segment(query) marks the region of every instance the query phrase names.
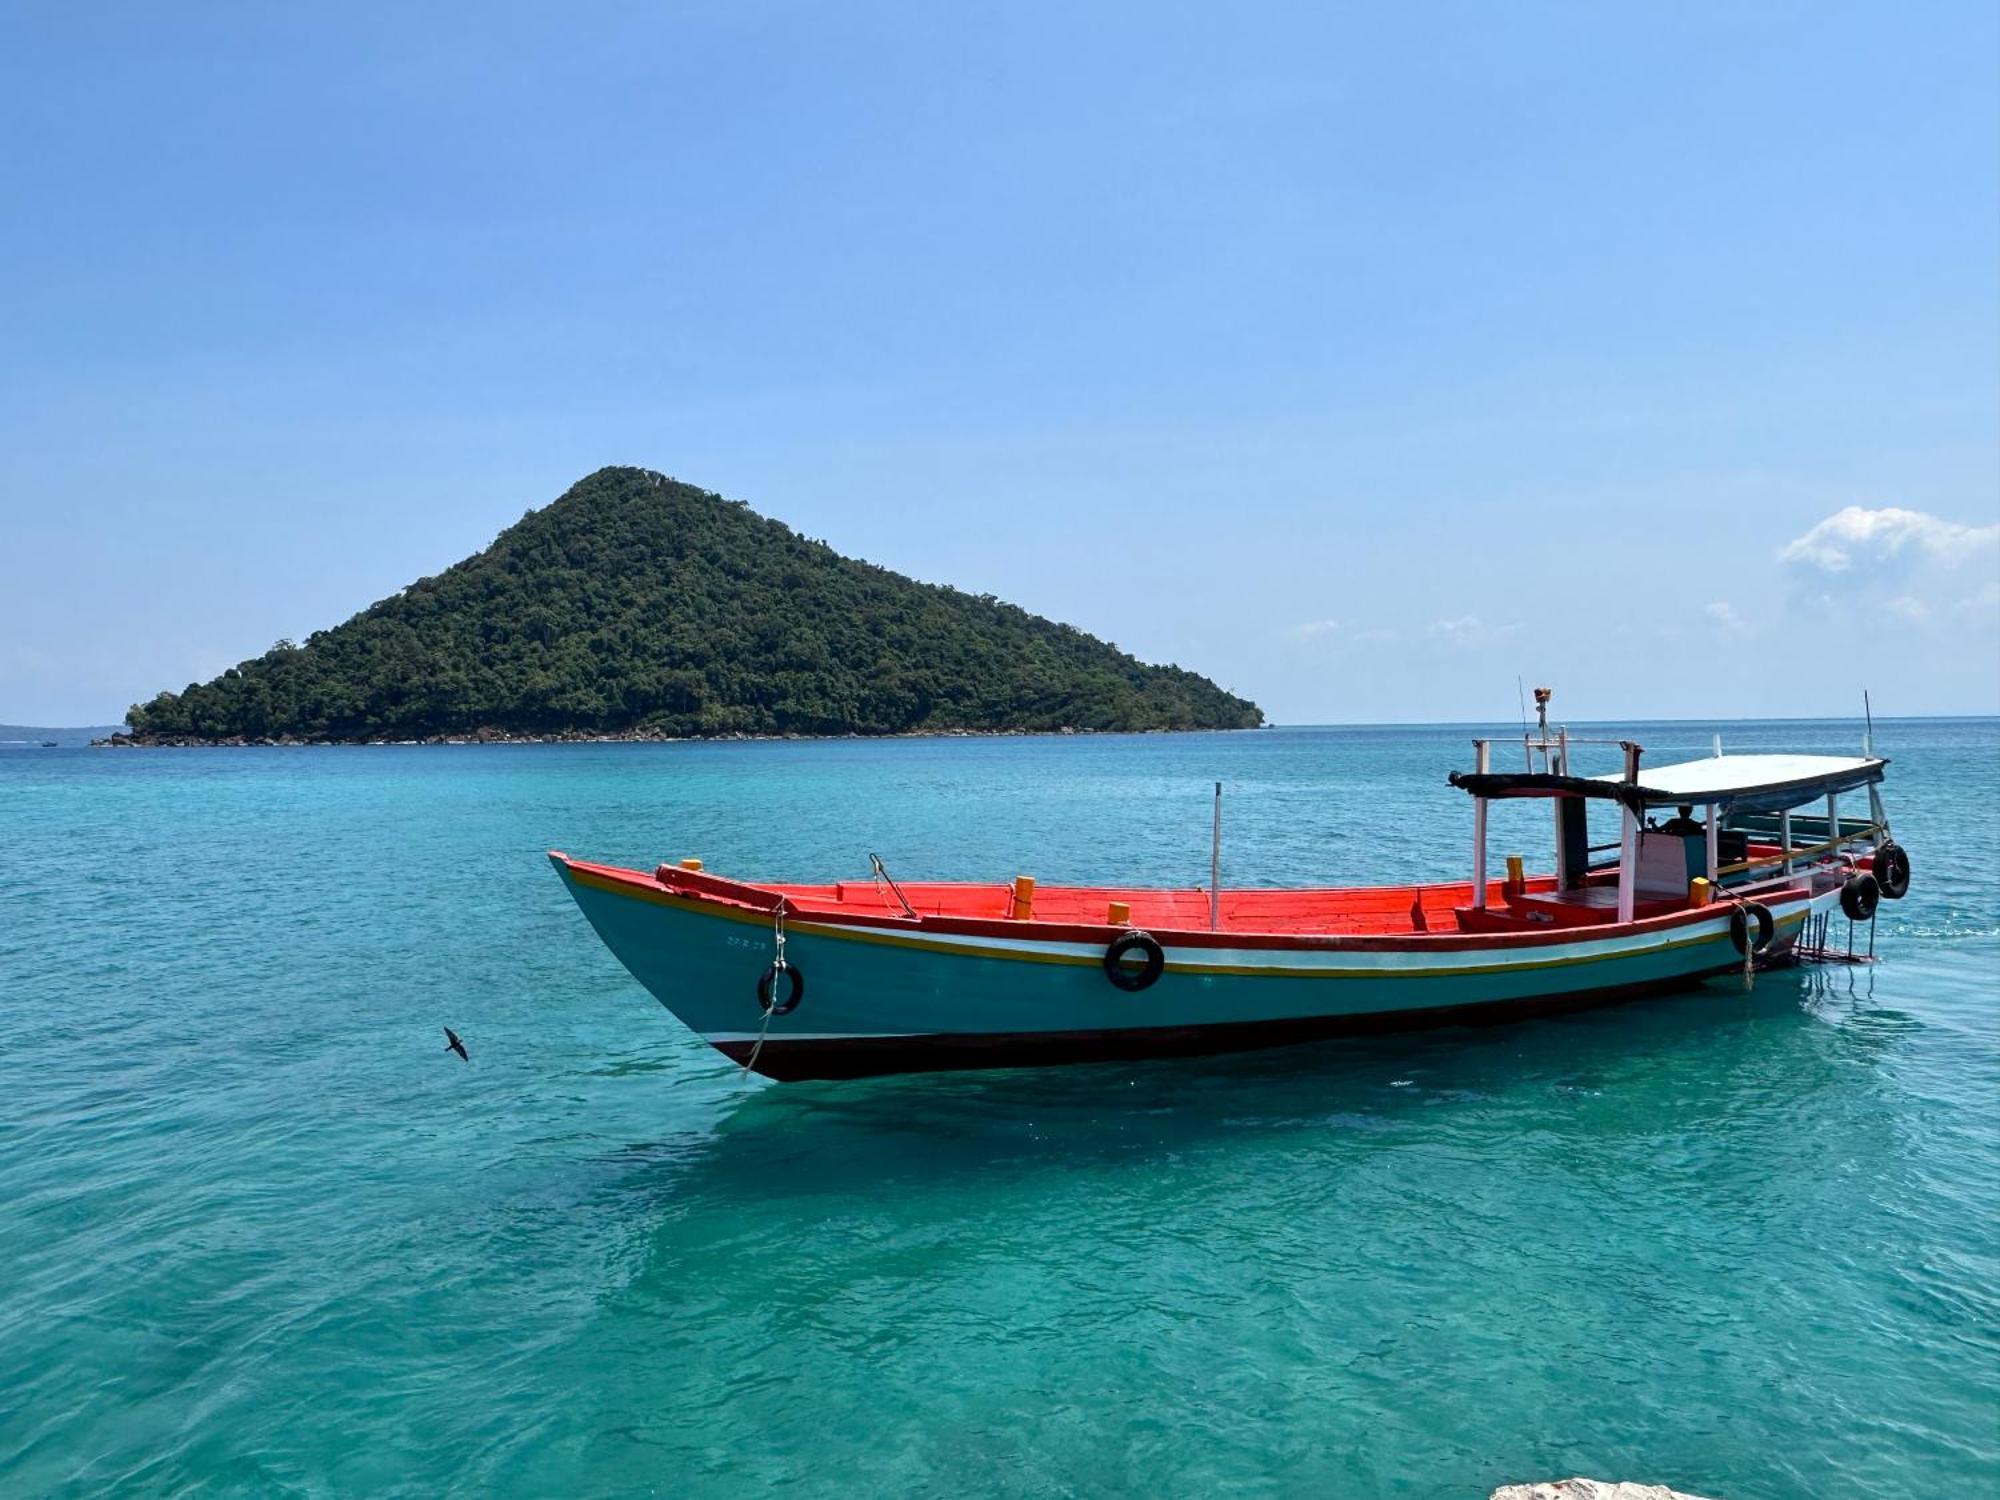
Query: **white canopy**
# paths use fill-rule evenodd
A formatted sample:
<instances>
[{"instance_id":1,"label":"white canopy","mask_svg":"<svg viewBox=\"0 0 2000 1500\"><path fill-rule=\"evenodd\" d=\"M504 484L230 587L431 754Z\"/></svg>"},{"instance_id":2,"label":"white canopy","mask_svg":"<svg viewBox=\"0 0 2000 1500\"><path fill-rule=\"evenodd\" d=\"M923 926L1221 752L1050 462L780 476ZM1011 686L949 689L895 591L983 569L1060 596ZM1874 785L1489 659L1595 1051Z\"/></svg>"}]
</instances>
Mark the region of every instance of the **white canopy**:
<instances>
[{"instance_id":1,"label":"white canopy","mask_svg":"<svg viewBox=\"0 0 2000 1500\"><path fill-rule=\"evenodd\" d=\"M1795 754L1742 754L1717 756L1669 765L1640 766L1637 788L1647 805L1698 804L1753 805L1767 810L1798 805L1824 795L1880 781L1885 759ZM1622 774L1590 778L1601 783L1623 783Z\"/></svg>"}]
</instances>

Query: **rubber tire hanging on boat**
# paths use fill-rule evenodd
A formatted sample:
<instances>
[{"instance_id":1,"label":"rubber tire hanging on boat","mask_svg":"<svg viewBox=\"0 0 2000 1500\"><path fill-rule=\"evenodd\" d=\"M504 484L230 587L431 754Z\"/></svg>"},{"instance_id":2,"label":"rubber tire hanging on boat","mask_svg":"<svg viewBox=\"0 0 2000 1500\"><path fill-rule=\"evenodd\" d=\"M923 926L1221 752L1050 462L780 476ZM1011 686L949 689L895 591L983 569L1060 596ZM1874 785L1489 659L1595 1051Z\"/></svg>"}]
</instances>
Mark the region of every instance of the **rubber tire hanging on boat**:
<instances>
[{"instance_id":1,"label":"rubber tire hanging on boat","mask_svg":"<svg viewBox=\"0 0 2000 1500\"><path fill-rule=\"evenodd\" d=\"M1749 902L1737 905L1732 912L1729 925L1730 938L1738 953L1761 953L1769 946L1775 934L1775 921L1770 909L1761 903ZM1751 924L1755 922L1755 940L1751 944Z\"/></svg>"},{"instance_id":2,"label":"rubber tire hanging on boat","mask_svg":"<svg viewBox=\"0 0 2000 1500\"><path fill-rule=\"evenodd\" d=\"M1163 948L1148 932L1133 930L1122 935L1107 948L1103 960L1103 966L1107 976L1115 986L1128 992L1143 991L1158 980L1164 969L1165 957ZM1122 960L1133 951L1142 952L1145 958L1143 966L1135 970L1127 967Z\"/></svg>"},{"instance_id":3,"label":"rubber tire hanging on boat","mask_svg":"<svg viewBox=\"0 0 2000 1500\"><path fill-rule=\"evenodd\" d=\"M1866 922L1874 917L1883 892L1882 887L1876 876L1867 872L1858 872L1848 878L1840 892L1840 904L1843 911L1853 922Z\"/></svg>"},{"instance_id":4,"label":"rubber tire hanging on boat","mask_svg":"<svg viewBox=\"0 0 2000 1500\"><path fill-rule=\"evenodd\" d=\"M1883 897L1893 900L1901 899L1908 892L1911 872L1909 858L1906 851L1897 843L1889 841L1877 848L1871 863Z\"/></svg>"},{"instance_id":5,"label":"rubber tire hanging on boat","mask_svg":"<svg viewBox=\"0 0 2000 1500\"><path fill-rule=\"evenodd\" d=\"M775 963L760 976L757 985L757 998L761 1010L772 1016L788 1015L797 1008L805 992L806 984L802 972L796 964L788 962L781 970ZM790 981L786 997L782 1002L774 1003L777 978L781 971Z\"/></svg>"}]
</instances>

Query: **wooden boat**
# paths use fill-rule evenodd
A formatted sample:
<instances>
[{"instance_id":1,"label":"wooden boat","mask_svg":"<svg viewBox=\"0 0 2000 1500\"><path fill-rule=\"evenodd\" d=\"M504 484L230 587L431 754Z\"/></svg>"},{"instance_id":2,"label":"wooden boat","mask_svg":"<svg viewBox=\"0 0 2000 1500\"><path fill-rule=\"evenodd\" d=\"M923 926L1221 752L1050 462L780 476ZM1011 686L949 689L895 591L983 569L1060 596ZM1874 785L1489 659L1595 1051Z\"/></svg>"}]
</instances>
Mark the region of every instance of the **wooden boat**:
<instances>
[{"instance_id":1,"label":"wooden boat","mask_svg":"<svg viewBox=\"0 0 2000 1500\"><path fill-rule=\"evenodd\" d=\"M1472 876L1452 883L1331 889L1135 889L964 883L896 884L879 864L870 880L804 885L725 879L692 860L643 872L549 855L569 891L609 949L668 1010L730 1058L780 1080L1213 1053L1385 1030L1502 1020L1624 1000L1823 950L1834 914L1871 924L1878 899L1901 897L1909 882L1908 856L1892 841L1878 790L1886 760L1809 755L1721 755L1642 771L1640 746L1623 740L1624 772L1595 778L1569 774L1570 737L1547 733L1524 737L1527 770L1493 772L1490 741L1475 741L1476 770L1449 778L1473 800ZM1494 799L1548 800L1556 830L1553 872L1491 878L1487 866L1487 808ZM1585 816L1591 802L1615 804L1621 831L1617 845L1591 850ZM1867 816L1842 817L1839 797L1865 790Z\"/></svg>"}]
</instances>

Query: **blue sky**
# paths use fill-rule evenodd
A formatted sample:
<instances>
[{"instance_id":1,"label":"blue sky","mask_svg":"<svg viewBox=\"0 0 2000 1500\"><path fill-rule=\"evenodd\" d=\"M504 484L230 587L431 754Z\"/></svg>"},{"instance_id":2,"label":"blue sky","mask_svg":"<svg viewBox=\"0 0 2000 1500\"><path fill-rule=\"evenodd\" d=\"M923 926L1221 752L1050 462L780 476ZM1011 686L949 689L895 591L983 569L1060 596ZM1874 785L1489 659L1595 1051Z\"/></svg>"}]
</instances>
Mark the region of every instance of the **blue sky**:
<instances>
[{"instance_id":1,"label":"blue sky","mask_svg":"<svg viewBox=\"0 0 2000 1500\"><path fill-rule=\"evenodd\" d=\"M2000 712L2000 10L1991 5L805 6L748 2L714 6L13 5L0 23L0 635L0 721L86 723L317 628L452 562L601 464L638 463L729 494L857 556L1002 597L1215 677L1287 722L1510 717L1518 675L1556 682L1569 717L1847 713L1868 685L1882 713Z\"/></svg>"}]
</instances>

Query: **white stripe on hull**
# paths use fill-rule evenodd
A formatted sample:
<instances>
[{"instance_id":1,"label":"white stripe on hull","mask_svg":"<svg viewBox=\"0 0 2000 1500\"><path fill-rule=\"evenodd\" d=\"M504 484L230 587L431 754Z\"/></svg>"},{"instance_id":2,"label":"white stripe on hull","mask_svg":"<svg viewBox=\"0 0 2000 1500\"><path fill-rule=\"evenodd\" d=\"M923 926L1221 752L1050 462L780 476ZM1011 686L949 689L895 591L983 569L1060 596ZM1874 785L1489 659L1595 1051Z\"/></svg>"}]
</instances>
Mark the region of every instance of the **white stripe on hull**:
<instances>
[{"instance_id":1,"label":"white stripe on hull","mask_svg":"<svg viewBox=\"0 0 2000 1500\"><path fill-rule=\"evenodd\" d=\"M1593 937L1583 928L1575 941L1527 946L1502 945L1435 950L1416 946L1400 949L1366 949L1329 946L1230 948L1162 945L1169 968L1191 972L1216 969L1251 970L1273 977L1316 977L1320 975L1425 975L1527 968L1641 953L1714 938L1727 931L1732 907L1718 903L1715 922L1689 924L1646 933ZM865 932L867 941L931 951L944 947L968 957L1042 956L1098 963L1104 954L1102 945L1021 938L906 933L883 928L794 923L792 932L841 939ZM1807 907L1816 912L1838 905L1838 892L1825 898L1771 906L1774 920L1785 923ZM1303 938L1302 944L1341 941ZM1457 941L1468 935L1450 934Z\"/></svg>"}]
</instances>

